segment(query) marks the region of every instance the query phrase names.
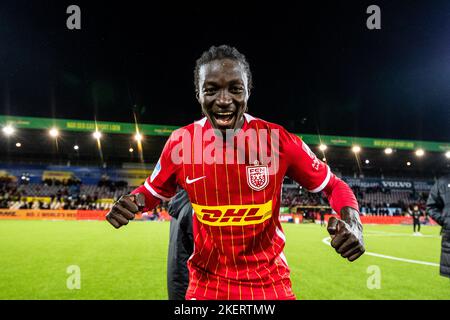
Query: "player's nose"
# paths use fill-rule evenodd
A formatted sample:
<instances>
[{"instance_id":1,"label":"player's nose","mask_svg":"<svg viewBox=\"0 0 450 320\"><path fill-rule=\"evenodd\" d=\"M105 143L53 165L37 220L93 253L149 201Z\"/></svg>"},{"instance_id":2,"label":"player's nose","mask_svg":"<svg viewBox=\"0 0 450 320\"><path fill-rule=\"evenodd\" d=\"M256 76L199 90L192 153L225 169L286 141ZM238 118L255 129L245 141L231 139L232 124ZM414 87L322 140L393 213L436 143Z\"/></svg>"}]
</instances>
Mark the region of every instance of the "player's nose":
<instances>
[{"instance_id":1,"label":"player's nose","mask_svg":"<svg viewBox=\"0 0 450 320\"><path fill-rule=\"evenodd\" d=\"M217 105L221 107L225 107L229 106L232 102L232 98L231 97L226 90L222 90L219 94L219 95L216 101Z\"/></svg>"}]
</instances>

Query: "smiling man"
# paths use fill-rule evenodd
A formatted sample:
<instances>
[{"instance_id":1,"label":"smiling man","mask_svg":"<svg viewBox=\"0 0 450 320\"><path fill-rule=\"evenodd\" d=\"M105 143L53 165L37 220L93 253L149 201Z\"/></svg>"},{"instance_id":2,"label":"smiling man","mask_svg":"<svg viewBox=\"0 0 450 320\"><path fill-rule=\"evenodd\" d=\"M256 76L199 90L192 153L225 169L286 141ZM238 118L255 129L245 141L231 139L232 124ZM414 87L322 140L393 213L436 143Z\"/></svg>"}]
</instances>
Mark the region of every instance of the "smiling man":
<instances>
[{"instance_id":1,"label":"smiling man","mask_svg":"<svg viewBox=\"0 0 450 320\"><path fill-rule=\"evenodd\" d=\"M196 89L196 95L204 113L211 124L212 127L219 129L225 136L226 130L242 128L245 120L244 114L247 109L247 103L252 85L251 74L248 64L243 56L235 51L235 56L242 58L238 61L229 58L219 50L212 48L198 60L194 73L194 78ZM215 55L222 56L224 58L214 59ZM220 88L226 88L226 91Z\"/></svg>"},{"instance_id":2,"label":"smiling man","mask_svg":"<svg viewBox=\"0 0 450 320\"><path fill-rule=\"evenodd\" d=\"M311 192L324 192L334 210L340 214L340 219L330 218L328 230L332 238L331 244L340 255L352 262L364 253L364 246L357 202L350 188L332 173L327 165L318 159L305 143L297 136L288 132L281 126L253 117L246 112L252 85L251 69L244 56L233 47L224 46L212 47L198 59L194 73L197 98L205 117L172 133L151 176L131 194L121 197L105 217L116 228L126 225L138 211L153 209L161 200L167 200L174 196L178 185L187 191L193 208L193 226L194 252L188 261L189 285L185 299L295 299L291 284L288 263L284 254L285 238L279 219L280 197L283 178L288 175Z\"/></svg>"}]
</instances>

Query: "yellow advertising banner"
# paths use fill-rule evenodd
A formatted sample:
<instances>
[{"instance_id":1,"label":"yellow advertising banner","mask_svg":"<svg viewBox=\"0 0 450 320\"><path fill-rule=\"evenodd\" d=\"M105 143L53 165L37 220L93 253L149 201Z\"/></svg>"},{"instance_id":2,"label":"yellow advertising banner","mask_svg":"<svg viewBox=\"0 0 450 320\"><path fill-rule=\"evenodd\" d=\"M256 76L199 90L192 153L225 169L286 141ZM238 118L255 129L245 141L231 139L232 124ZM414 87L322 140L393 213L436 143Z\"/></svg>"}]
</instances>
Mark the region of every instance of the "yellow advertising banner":
<instances>
[{"instance_id":1,"label":"yellow advertising banner","mask_svg":"<svg viewBox=\"0 0 450 320\"><path fill-rule=\"evenodd\" d=\"M5 178L9 179L14 182L18 181L17 180L17 177L14 176L9 173L8 171L4 170L0 170L0 178L5 179Z\"/></svg>"},{"instance_id":2,"label":"yellow advertising banner","mask_svg":"<svg viewBox=\"0 0 450 320\"><path fill-rule=\"evenodd\" d=\"M8 177L11 175L5 170L0 170L0 177Z\"/></svg>"},{"instance_id":3,"label":"yellow advertising banner","mask_svg":"<svg viewBox=\"0 0 450 320\"><path fill-rule=\"evenodd\" d=\"M19 220L77 220L77 210L39 210L17 209L18 210L10 209L0 209L0 219Z\"/></svg>"},{"instance_id":4,"label":"yellow advertising banner","mask_svg":"<svg viewBox=\"0 0 450 320\"><path fill-rule=\"evenodd\" d=\"M144 183L145 179L150 176L153 170L147 169L126 169L119 171L117 175L117 180L127 181L129 186L138 186Z\"/></svg>"},{"instance_id":5,"label":"yellow advertising banner","mask_svg":"<svg viewBox=\"0 0 450 320\"><path fill-rule=\"evenodd\" d=\"M113 203L115 202L114 199L110 198L102 198L100 199L99 199L95 202L98 203L102 203L100 204L109 203Z\"/></svg>"},{"instance_id":6,"label":"yellow advertising banner","mask_svg":"<svg viewBox=\"0 0 450 320\"><path fill-rule=\"evenodd\" d=\"M46 170L43 172L42 179L43 180L49 179L51 180L52 179L60 181L64 181L73 178L73 172L69 171L50 171Z\"/></svg>"},{"instance_id":7,"label":"yellow advertising banner","mask_svg":"<svg viewBox=\"0 0 450 320\"><path fill-rule=\"evenodd\" d=\"M28 196L24 198L27 203L36 201L40 201L44 203L49 203L51 202L51 198L49 197L34 197ZM22 198L23 200L23 197Z\"/></svg>"}]
</instances>

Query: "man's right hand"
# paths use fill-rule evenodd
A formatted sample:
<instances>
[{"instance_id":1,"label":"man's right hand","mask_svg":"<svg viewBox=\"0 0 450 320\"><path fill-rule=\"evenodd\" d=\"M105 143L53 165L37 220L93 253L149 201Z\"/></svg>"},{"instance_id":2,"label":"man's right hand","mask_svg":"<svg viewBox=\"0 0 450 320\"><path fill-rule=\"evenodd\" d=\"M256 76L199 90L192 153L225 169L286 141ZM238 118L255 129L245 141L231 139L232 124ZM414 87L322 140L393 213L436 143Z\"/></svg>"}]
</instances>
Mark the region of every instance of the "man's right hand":
<instances>
[{"instance_id":1,"label":"man's right hand","mask_svg":"<svg viewBox=\"0 0 450 320\"><path fill-rule=\"evenodd\" d=\"M127 225L129 221L134 219L136 213L140 212L145 206L145 198L144 194L139 193L137 194L130 194L122 196L113 206L106 216L106 220L117 229L124 225Z\"/></svg>"}]
</instances>

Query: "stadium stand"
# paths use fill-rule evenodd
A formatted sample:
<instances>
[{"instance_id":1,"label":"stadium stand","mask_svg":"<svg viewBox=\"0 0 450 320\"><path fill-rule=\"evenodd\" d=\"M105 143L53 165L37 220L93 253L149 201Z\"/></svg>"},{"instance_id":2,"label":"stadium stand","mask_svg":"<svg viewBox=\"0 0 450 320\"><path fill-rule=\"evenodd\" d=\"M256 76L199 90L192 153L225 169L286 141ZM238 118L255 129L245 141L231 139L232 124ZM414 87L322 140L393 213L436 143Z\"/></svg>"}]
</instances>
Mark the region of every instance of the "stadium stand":
<instances>
[{"instance_id":1,"label":"stadium stand","mask_svg":"<svg viewBox=\"0 0 450 320\"><path fill-rule=\"evenodd\" d=\"M394 179L366 178L359 178L356 182L354 178L344 177L343 179L349 183L356 197L360 206L360 211L362 215L387 216L398 216L408 214L416 204L424 213L426 200L433 181L416 180L400 181ZM317 212L321 209L332 212L324 196L319 193L315 194L307 192L287 178L283 187L282 198L282 206L288 208L285 212L300 212L304 209L310 209Z\"/></svg>"},{"instance_id":2,"label":"stadium stand","mask_svg":"<svg viewBox=\"0 0 450 320\"><path fill-rule=\"evenodd\" d=\"M34 184L19 185L12 183L7 184L2 184L0 195L0 207L12 209L67 209L106 210L110 208L115 200L122 195L130 192L134 187L97 186L95 185L74 185L68 186L41 184L32 183Z\"/></svg>"},{"instance_id":3,"label":"stadium stand","mask_svg":"<svg viewBox=\"0 0 450 320\"><path fill-rule=\"evenodd\" d=\"M145 168L122 167L112 168L104 168L97 166L72 166L3 164L0 168L0 209L15 210L19 209L38 210L71 210L86 211L83 215L90 215L88 211L102 211L109 210L113 204L121 195L129 193L149 175L154 164L150 164ZM342 176L342 172L338 172L339 176L350 185L356 195L360 208L361 216L407 216L414 205L418 205L424 212L425 203L430 189L434 182L432 178L428 179L421 177L387 177L380 175L373 175L365 177L356 173ZM324 211L329 214L333 212L323 194L309 193L290 179L285 178L281 198L281 214L294 214L313 219L317 217L320 211ZM167 203L162 203L157 209L142 217L146 220L157 220L164 216Z\"/></svg>"},{"instance_id":4,"label":"stadium stand","mask_svg":"<svg viewBox=\"0 0 450 320\"><path fill-rule=\"evenodd\" d=\"M19 209L52 209L107 210L122 195L131 192L134 187L123 185L117 186L114 182L107 185L101 182L96 185L86 185L79 183L64 185L59 184L37 183L21 184L2 182L0 189L0 208ZM401 215L407 213L412 206L417 205L423 209L428 195L426 191L418 192L414 190L399 190L387 188L361 188L353 185L353 190L358 199L362 215ZM326 199L321 195L307 192L297 185L284 185L282 195L282 207L288 207L292 211L297 207L325 207L329 208Z\"/></svg>"}]
</instances>

